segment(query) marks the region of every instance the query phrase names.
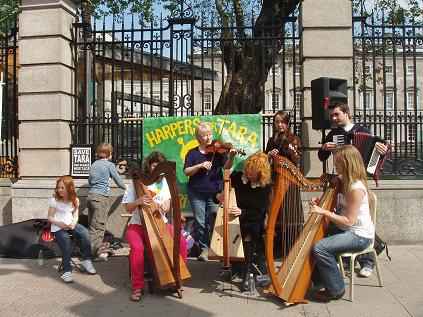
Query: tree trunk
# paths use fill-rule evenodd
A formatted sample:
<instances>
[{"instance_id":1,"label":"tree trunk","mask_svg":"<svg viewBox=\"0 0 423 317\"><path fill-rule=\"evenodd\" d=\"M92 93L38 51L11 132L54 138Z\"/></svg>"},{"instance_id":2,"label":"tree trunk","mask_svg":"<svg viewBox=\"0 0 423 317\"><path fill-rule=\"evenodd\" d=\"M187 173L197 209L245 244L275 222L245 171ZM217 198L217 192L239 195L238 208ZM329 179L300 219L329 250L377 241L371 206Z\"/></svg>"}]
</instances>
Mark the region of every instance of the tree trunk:
<instances>
[{"instance_id":1,"label":"tree trunk","mask_svg":"<svg viewBox=\"0 0 423 317\"><path fill-rule=\"evenodd\" d=\"M281 37L283 28L284 18L293 12L299 2L298 0L282 0L278 1L270 0L264 0L260 14L256 21L253 36L258 40L253 41L250 39L234 39L229 45L227 41L223 41L221 47L226 69L226 73L225 84L214 112L216 114L258 113L264 108L265 98L265 85L270 69L277 61L278 53L281 47ZM237 46L235 42L240 43Z\"/></svg>"}]
</instances>

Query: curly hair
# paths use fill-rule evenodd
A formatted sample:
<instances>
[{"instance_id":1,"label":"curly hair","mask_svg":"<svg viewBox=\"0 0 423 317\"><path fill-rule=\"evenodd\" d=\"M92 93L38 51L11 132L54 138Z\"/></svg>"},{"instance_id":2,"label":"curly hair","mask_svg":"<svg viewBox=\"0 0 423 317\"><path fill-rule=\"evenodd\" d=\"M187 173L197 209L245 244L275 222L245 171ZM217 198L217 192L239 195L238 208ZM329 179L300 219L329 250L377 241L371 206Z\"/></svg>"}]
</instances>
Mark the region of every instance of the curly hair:
<instances>
[{"instance_id":1,"label":"curly hair","mask_svg":"<svg viewBox=\"0 0 423 317\"><path fill-rule=\"evenodd\" d=\"M62 176L57 179L54 193L54 197L58 200L63 200L63 197L60 196L57 189L60 182L63 182L64 185L68 195L68 200L72 202L73 206L76 207L77 205L77 197L73 180L71 176L65 175L67 176Z\"/></svg>"},{"instance_id":2,"label":"curly hair","mask_svg":"<svg viewBox=\"0 0 423 317\"><path fill-rule=\"evenodd\" d=\"M259 183L261 187L265 187L267 185L271 183L271 167L268 159L268 155L266 153L259 151L249 156L246 160L244 164L244 175L248 171L254 171L259 173L259 179L258 183Z\"/></svg>"}]
</instances>

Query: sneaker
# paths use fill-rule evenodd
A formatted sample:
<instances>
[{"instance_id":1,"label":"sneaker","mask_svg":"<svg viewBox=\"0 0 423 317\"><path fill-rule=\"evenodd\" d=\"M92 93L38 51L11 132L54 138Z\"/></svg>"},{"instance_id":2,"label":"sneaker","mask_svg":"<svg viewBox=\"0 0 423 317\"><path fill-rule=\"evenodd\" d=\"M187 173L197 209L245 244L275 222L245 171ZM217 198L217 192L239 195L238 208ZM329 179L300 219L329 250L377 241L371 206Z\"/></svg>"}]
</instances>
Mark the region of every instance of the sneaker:
<instances>
[{"instance_id":1,"label":"sneaker","mask_svg":"<svg viewBox=\"0 0 423 317\"><path fill-rule=\"evenodd\" d=\"M370 267L365 266L365 267L362 268L359 272L359 276L364 277L370 277L373 272L373 269Z\"/></svg>"},{"instance_id":2,"label":"sneaker","mask_svg":"<svg viewBox=\"0 0 423 317\"><path fill-rule=\"evenodd\" d=\"M69 272L65 272L59 277L66 283L71 283L73 282L72 273L73 272L67 271Z\"/></svg>"},{"instance_id":3,"label":"sneaker","mask_svg":"<svg viewBox=\"0 0 423 317\"><path fill-rule=\"evenodd\" d=\"M82 268L89 274L96 274L96 271L91 261L92 260L87 259L85 261L84 259L81 263Z\"/></svg>"},{"instance_id":4,"label":"sneaker","mask_svg":"<svg viewBox=\"0 0 423 317\"><path fill-rule=\"evenodd\" d=\"M208 260L208 249L203 249L201 253L198 257L197 259L200 261L207 262Z\"/></svg>"}]
</instances>

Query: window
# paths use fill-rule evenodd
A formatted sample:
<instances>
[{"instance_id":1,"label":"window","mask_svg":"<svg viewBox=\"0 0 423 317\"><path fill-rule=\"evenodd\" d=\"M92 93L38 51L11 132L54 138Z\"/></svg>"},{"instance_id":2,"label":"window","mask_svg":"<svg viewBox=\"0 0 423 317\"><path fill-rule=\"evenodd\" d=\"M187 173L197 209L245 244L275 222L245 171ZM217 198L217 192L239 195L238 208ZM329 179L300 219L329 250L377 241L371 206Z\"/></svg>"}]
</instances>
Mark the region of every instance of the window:
<instances>
[{"instance_id":1,"label":"window","mask_svg":"<svg viewBox=\"0 0 423 317\"><path fill-rule=\"evenodd\" d=\"M417 131L417 124L409 123L407 129L408 134L407 137L408 142L414 142L416 141Z\"/></svg>"},{"instance_id":2,"label":"window","mask_svg":"<svg viewBox=\"0 0 423 317\"><path fill-rule=\"evenodd\" d=\"M301 74L301 65L295 65L295 74L296 76L300 76Z\"/></svg>"},{"instance_id":3,"label":"window","mask_svg":"<svg viewBox=\"0 0 423 317\"><path fill-rule=\"evenodd\" d=\"M372 92L371 90L368 90L364 92L360 92L360 109L364 109L365 107L370 110L371 109L373 105L372 104L373 99Z\"/></svg>"},{"instance_id":4,"label":"window","mask_svg":"<svg viewBox=\"0 0 423 317\"><path fill-rule=\"evenodd\" d=\"M272 93L272 110L275 109L279 109L280 95L277 93Z\"/></svg>"},{"instance_id":5,"label":"window","mask_svg":"<svg viewBox=\"0 0 423 317\"><path fill-rule=\"evenodd\" d=\"M295 108L298 110L300 110L302 105L302 100L303 96L302 92L298 92L298 90L295 94Z\"/></svg>"},{"instance_id":6,"label":"window","mask_svg":"<svg viewBox=\"0 0 423 317\"><path fill-rule=\"evenodd\" d=\"M391 65L385 65L384 70L385 68L385 72L388 76L388 74L392 74L393 72L393 66Z\"/></svg>"},{"instance_id":7,"label":"window","mask_svg":"<svg viewBox=\"0 0 423 317\"><path fill-rule=\"evenodd\" d=\"M212 95L210 94L204 94L204 110L207 111L211 111L212 109Z\"/></svg>"},{"instance_id":8,"label":"window","mask_svg":"<svg viewBox=\"0 0 423 317\"><path fill-rule=\"evenodd\" d=\"M280 75L280 69L279 65L276 64L273 68L270 69L270 75L272 76L279 77Z\"/></svg>"},{"instance_id":9,"label":"window","mask_svg":"<svg viewBox=\"0 0 423 317\"><path fill-rule=\"evenodd\" d=\"M393 110L394 108L394 92L392 91L387 91L385 92L386 110Z\"/></svg>"},{"instance_id":10,"label":"window","mask_svg":"<svg viewBox=\"0 0 423 317\"><path fill-rule=\"evenodd\" d=\"M367 65L365 66L364 67L364 74L369 75L371 75L372 66L371 65Z\"/></svg>"},{"instance_id":11,"label":"window","mask_svg":"<svg viewBox=\"0 0 423 317\"><path fill-rule=\"evenodd\" d=\"M416 105L415 104L415 93L414 91L410 91L408 92L407 93L407 102L406 106L408 110L410 110L415 109ZM419 95L417 92L417 109L420 110L421 108L421 106L419 102Z\"/></svg>"},{"instance_id":12,"label":"window","mask_svg":"<svg viewBox=\"0 0 423 317\"><path fill-rule=\"evenodd\" d=\"M407 75L413 75L414 73L414 65L407 65Z\"/></svg>"}]
</instances>

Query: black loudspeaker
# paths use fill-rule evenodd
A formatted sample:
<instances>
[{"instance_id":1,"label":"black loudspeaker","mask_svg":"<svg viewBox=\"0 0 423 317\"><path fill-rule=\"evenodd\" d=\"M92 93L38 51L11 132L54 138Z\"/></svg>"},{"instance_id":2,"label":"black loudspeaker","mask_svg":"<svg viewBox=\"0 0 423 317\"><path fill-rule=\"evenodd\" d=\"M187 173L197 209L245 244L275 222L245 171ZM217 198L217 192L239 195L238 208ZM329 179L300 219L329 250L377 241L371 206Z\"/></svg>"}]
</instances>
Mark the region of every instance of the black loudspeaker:
<instances>
[{"instance_id":1,"label":"black loudspeaker","mask_svg":"<svg viewBox=\"0 0 423 317\"><path fill-rule=\"evenodd\" d=\"M312 128L317 130L320 129L329 129L331 126L328 107L333 104L341 102L348 103L347 86L347 80L324 77L321 77L311 81L312 99Z\"/></svg>"}]
</instances>

